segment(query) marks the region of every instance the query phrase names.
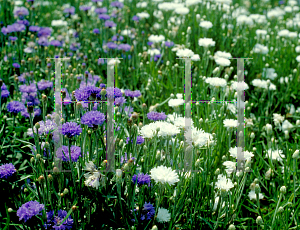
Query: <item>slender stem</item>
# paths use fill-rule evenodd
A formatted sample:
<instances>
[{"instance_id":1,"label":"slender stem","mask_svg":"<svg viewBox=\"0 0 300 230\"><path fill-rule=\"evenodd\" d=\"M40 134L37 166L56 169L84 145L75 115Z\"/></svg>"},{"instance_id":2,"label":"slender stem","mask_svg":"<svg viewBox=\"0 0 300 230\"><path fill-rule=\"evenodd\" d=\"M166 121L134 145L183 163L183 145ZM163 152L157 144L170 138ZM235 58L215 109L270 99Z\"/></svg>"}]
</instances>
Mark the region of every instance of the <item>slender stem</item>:
<instances>
[{"instance_id":1,"label":"slender stem","mask_svg":"<svg viewBox=\"0 0 300 230\"><path fill-rule=\"evenodd\" d=\"M281 192L280 195L280 196L275 210L272 222L271 229L273 229L273 227L275 220L279 205L281 201L283 195L282 194Z\"/></svg>"}]
</instances>

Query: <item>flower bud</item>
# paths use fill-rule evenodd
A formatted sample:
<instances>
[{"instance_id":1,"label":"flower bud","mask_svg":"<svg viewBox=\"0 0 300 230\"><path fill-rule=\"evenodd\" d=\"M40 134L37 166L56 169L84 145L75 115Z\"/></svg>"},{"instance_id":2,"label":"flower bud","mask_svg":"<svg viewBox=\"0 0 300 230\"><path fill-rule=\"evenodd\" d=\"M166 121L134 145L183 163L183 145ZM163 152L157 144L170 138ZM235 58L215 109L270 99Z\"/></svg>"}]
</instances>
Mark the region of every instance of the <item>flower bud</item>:
<instances>
[{"instance_id":1,"label":"flower bud","mask_svg":"<svg viewBox=\"0 0 300 230\"><path fill-rule=\"evenodd\" d=\"M38 122L35 124L35 128L38 129L40 128L40 124Z\"/></svg>"},{"instance_id":2,"label":"flower bud","mask_svg":"<svg viewBox=\"0 0 300 230\"><path fill-rule=\"evenodd\" d=\"M260 187L257 183L255 186L255 192L256 194L260 193Z\"/></svg>"},{"instance_id":3,"label":"flower bud","mask_svg":"<svg viewBox=\"0 0 300 230\"><path fill-rule=\"evenodd\" d=\"M253 132L250 134L250 138L253 139L255 138L255 134Z\"/></svg>"},{"instance_id":4,"label":"flower bud","mask_svg":"<svg viewBox=\"0 0 300 230\"><path fill-rule=\"evenodd\" d=\"M76 211L78 208L78 207L74 205L73 207L72 205L72 211Z\"/></svg>"},{"instance_id":5,"label":"flower bud","mask_svg":"<svg viewBox=\"0 0 300 230\"><path fill-rule=\"evenodd\" d=\"M38 180L40 183L44 181L45 179L43 175L41 175L38 179Z\"/></svg>"},{"instance_id":6,"label":"flower bud","mask_svg":"<svg viewBox=\"0 0 300 230\"><path fill-rule=\"evenodd\" d=\"M297 150L293 153L292 158L294 159L298 159L299 157L299 150Z\"/></svg>"},{"instance_id":7,"label":"flower bud","mask_svg":"<svg viewBox=\"0 0 300 230\"><path fill-rule=\"evenodd\" d=\"M157 226L155 225L154 225L151 230L158 230Z\"/></svg>"},{"instance_id":8,"label":"flower bud","mask_svg":"<svg viewBox=\"0 0 300 230\"><path fill-rule=\"evenodd\" d=\"M28 190L27 188L24 188L24 191L25 193L29 191Z\"/></svg>"},{"instance_id":9,"label":"flower bud","mask_svg":"<svg viewBox=\"0 0 300 230\"><path fill-rule=\"evenodd\" d=\"M36 159L40 159L41 157L41 155L40 154L36 154Z\"/></svg>"},{"instance_id":10,"label":"flower bud","mask_svg":"<svg viewBox=\"0 0 300 230\"><path fill-rule=\"evenodd\" d=\"M66 195L70 192L69 191L66 187L63 192L64 195Z\"/></svg>"},{"instance_id":11,"label":"flower bud","mask_svg":"<svg viewBox=\"0 0 300 230\"><path fill-rule=\"evenodd\" d=\"M268 134L269 136L272 132L272 125L268 124L266 124L267 135Z\"/></svg>"},{"instance_id":12,"label":"flower bud","mask_svg":"<svg viewBox=\"0 0 300 230\"><path fill-rule=\"evenodd\" d=\"M59 173L59 169L56 167L53 168L53 173L57 175Z\"/></svg>"},{"instance_id":13,"label":"flower bud","mask_svg":"<svg viewBox=\"0 0 300 230\"><path fill-rule=\"evenodd\" d=\"M50 174L49 173L47 177L49 181L52 181L53 179L52 175Z\"/></svg>"},{"instance_id":14,"label":"flower bud","mask_svg":"<svg viewBox=\"0 0 300 230\"><path fill-rule=\"evenodd\" d=\"M281 205L278 210L279 213L281 213L285 210L284 209Z\"/></svg>"},{"instance_id":15,"label":"flower bud","mask_svg":"<svg viewBox=\"0 0 300 230\"><path fill-rule=\"evenodd\" d=\"M234 225L232 224L231 224L228 229L229 230L235 230L236 229Z\"/></svg>"},{"instance_id":16,"label":"flower bud","mask_svg":"<svg viewBox=\"0 0 300 230\"><path fill-rule=\"evenodd\" d=\"M35 157L31 157L30 162L33 163L35 159L33 158Z\"/></svg>"},{"instance_id":17,"label":"flower bud","mask_svg":"<svg viewBox=\"0 0 300 230\"><path fill-rule=\"evenodd\" d=\"M286 188L287 187L283 186L280 188L280 192L283 194L287 193L286 192Z\"/></svg>"},{"instance_id":18,"label":"flower bud","mask_svg":"<svg viewBox=\"0 0 300 230\"><path fill-rule=\"evenodd\" d=\"M256 223L259 225L262 225L263 223L262 217L260 216L259 215L256 219Z\"/></svg>"},{"instance_id":19,"label":"flower bud","mask_svg":"<svg viewBox=\"0 0 300 230\"><path fill-rule=\"evenodd\" d=\"M8 210L6 210L10 213L14 211L13 210L12 208L8 208Z\"/></svg>"}]
</instances>

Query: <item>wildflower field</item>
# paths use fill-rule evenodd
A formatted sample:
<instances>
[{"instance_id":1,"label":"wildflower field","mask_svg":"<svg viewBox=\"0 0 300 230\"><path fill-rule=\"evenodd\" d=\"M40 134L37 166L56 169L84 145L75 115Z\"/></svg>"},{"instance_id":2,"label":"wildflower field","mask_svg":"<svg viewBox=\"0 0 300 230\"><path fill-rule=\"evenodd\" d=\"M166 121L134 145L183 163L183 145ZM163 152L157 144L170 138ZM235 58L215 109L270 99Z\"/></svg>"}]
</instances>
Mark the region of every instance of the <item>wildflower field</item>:
<instances>
[{"instance_id":1,"label":"wildflower field","mask_svg":"<svg viewBox=\"0 0 300 230\"><path fill-rule=\"evenodd\" d=\"M299 129L300 123L300 10L298 1L252 0L148 0L144 1L132 0L115 1L107 0L0 0L0 229L80 229L84 230L97 229L155 230L218 229L300 229Z\"/></svg>"}]
</instances>

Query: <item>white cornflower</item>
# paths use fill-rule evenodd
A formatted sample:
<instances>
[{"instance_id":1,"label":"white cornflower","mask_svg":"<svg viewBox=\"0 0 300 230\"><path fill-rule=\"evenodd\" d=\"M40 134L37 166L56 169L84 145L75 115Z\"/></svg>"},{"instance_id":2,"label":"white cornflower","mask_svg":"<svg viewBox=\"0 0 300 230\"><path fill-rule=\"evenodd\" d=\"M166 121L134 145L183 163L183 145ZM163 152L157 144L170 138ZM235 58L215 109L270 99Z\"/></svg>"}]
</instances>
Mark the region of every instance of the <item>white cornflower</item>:
<instances>
[{"instance_id":1,"label":"white cornflower","mask_svg":"<svg viewBox=\"0 0 300 230\"><path fill-rule=\"evenodd\" d=\"M260 44L256 44L253 49L252 51L255 53L266 54L269 52L269 51L268 47Z\"/></svg>"},{"instance_id":2,"label":"white cornflower","mask_svg":"<svg viewBox=\"0 0 300 230\"><path fill-rule=\"evenodd\" d=\"M250 88L249 87L247 83L243 82L238 82L234 81L231 86L233 90L240 91L246 90Z\"/></svg>"},{"instance_id":3,"label":"white cornflower","mask_svg":"<svg viewBox=\"0 0 300 230\"><path fill-rule=\"evenodd\" d=\"M177 49L176 55L179 57L190 57L194 55L194 52L192 50L188 49L179 49L178 51Z\"/></svg>"},{"instance_id":4,"label":"white cornflower","mask_svg":"<svg viewBox=\"0 0 300 230\"><path fill-rule=\"evenodd\" d=\"M108 65L114 65L119 63L121 62L117 59L111 59L108 63Z\"/></svg>"},{"instance_id":5,"label":"white cornflower","mask_svg":"<svg viewBox=\"0 0 300 230\"><path fill-rule=\"evenodd\" d=\"M167 209L163 208L158 208L157 218L156 216L156 218L159 223L168 222L169 222L171 218L171 214L170 213Z\"/></svg>"},{"instance_id":6,"label":"white cornflower","mask_svg":"<svg viewBox=\"0 0 300 230\"><path fill-rule=\"evenodd\" d=\"M157 133L158 136L166 137L167 136L173 136L179 133L181 133L180 132L179 128L174 125L169 123L170 122L162 121L158 121L151 123L142 127L140 131L140 134L145 138L152 138ZM158 132L156 131L159 130Z\"/></svg>"},{"instance_id":7,"label":"white cornflower","mask_svg":"<svg viewBox=\"0 0 300 230\"><path fill-rule=\"evenodd\" d=\"M173 185L179 181L179 179L178 175L174 169L173 171L171 167L162 166L158 166L150 170L150 177L157 183L161 183L163 184L168 183L169 185Z\"/></svg>"},{"instance_id":8,"label":"white cornflower","mask_svg":"<svg viewBox=\"0 0 300 230\"><path fill-rule=\"evenodd\" d=\"M267 31L265 30L257 29L256 32L257 37L258 36L265 37L267 35Z\"/></svg>"},{"instance_id":9,"label":"white cornflower","mask_svg":"<svg viewBox=\"0 0 300 230\"><path fill-rule=\"evenodd\" d=\"M204 21L200 22L199 26L206 29L209 29L213 27L213 24L209 21Z\"/></svg>"},{"instance_id":10,"label":"white cornflower","mask_svg":"<svg viewBox=\"0 0 300 230\"><path fill-rule=\"evenodd\" d=\"M256 195L255 190L251 190L248 195L250 200L256 200ZM263 199L264 197L265 196L261 193L259 193L259 199Z\"/></svg>"},{"instance_id":11,"label":"white cornflower","mask_svg":"<svg viewBox=\"0 0 300 230\"><path fill-rule=\"evenodd\" d=\"M225 58L216 58L215 61L219 66L229 66L231 62L229 62L231 61Z\"/></svg>"},{"instance_id":12,"label":"white cornflower","mask_svg":"<svg viewBox=\"0 0 300 230\"><path fill-rule=\"evenodd\" d=\"M229 191L229 190L235 186L233 184L231 180L232 179L226 178L226 176L219 174L218 176L218 180L215 185L216 185L217 188L223 190Z\"/></svg>"},{"instance_id":13,"label":"white cornflower","mask_svg":"<svg viewBox=\"0 0 300 230\"><path fill-rule=\"evenodd\" d=\"M224 163L223 161L223 165L227 168L225 170L228 175L230 175L235 169L236 171L236 162L229 161L225 161Z\"/></svg>"},{"instance_id":14,"label":"white cornflower","mask_svg":"<svg viewBox=\"0 0 300 230\"><path fill-rule=\"evenodd\" d=\"M277 77L277 73L275 73L275 69L273 68L263 68L263 73L262 73L265 77L270 79L273 80Z\"/></svg>"},{"instance_id":15,"label":"white cornflower","mask_svg":"<svg viewBox=\"0 0 300 230\"><path fill-rule=\"evenodd\" d=\"M159 43L165 40L165 37L162 35L150 35L148 39L149 41L155 43Z\"/></svg>"},{"instance_id":16,"label":"white cornflower","mask_svg":"<svg viewBox=\"0 0 300 230\"><path fill-rule=\"evenodd\" d=\"M299 62L300 62L300 55L296 57L296 61Z\"/></svg>"},{"instance_id":17,"label":"white cornflower","mask_svg":"<svg viewBox=\"0 0 300 230\"><path fill-rule=\"evenodd\" d=\"M233 119L226 119L223 121L224 127L230 128L233 128L238 126L238 121Z\"/></svg>"},{"instance_id":18,"label":"white cornflower","mask_svg":"<svg viewBox=\"0 0 300 230\"><path fill-rule=\"evenodd\" d=\"M226 59L232 58L232 55L230 53L223 51L225 52L221 51L217 51L214 55L214 59L221 58L228 58Z\"/></svg>"},{"instance_id":19,"label":"white cornflower","mask_svg":"<svg viewBox=\"0 0 300 230\"><path fill-rule=\"evenodd\" d=\"M216 77L210 78L212 77L209 77L205 79L206 80L204 81L212 86L219 87L225 87L227 84L226 80L221 78Z\"/></svg>"},{"instance_id":20,"label":"white cornflower","mask_svg":"<svg viewBox=\"0 0 300 230\"><path fill-rule=\"evenodd\" d=\"M150 49L146 52L151 56L158 55L160 54L160 51L157 49Z\"/></svg>"},{"instance_id":21,"label":"white cornflower","mask_svg":"<svg viewBox=\"0 0 300 230\"><path fill-rule=\"evenodd\" d=\"M185 7L180 7L178 8L177 8L173 11L176 13L181 15L185 15L189 13L189 8Z\"/></svg>"},{"instance_id":22,"label":"white cornflower","mask_svg":"<svg viewBox=\"0 0 300 230\"><path fill-rule=\"evenodd\" d=\"M243 25L243 24L251 26L254 24L252 18L249 17L245 15L239 15L236 20L237 20L237 25Z\"/></svg>"},{"instance_id":23,"label":"white cornflower","mask_svg":"<svg viewBox=\"0 0 300 230\"><path fill-rule=\"evenodd\" d=\"M205 133L201 128L200 130L194 127L192 127L192 143L196 146L201 148L203 146L207 145L209 146L214 143L213 137L212 134L208 133Z\"/></svg>"},{"instance_id":24,"label":"white cornflower","mask_svg":"<svg viewBox=\"0 0 300 230\"><path fill-rule=\"evenodd\" d=\"M282 124L282 131L288 131L292 128L294 127L288 120L284 120Z\"/></svg>"},{"instance_id":25,"label":"white cornflower","mask_svg":"<svg viewBox=\"0 0 300 230\"><path fill-rule=\"evenodd\" d=\"M283 161L281 160L286 157L283 155L282 154L283 151L281 150L277 150L279 149L275 150L269 149L267 152L266 157L271 158L272 156L272 160Z\"/></svg>"},{"instance_id":26,"label":"white cornflower","mask_svg":"<svg viewBox=\"0 0 300 230\"><path fill-rule=\"evenodd\" d=\"M142 19L145 18L149 18L150 17L149 13L145 12L143 12L135 14L140 18Z\"/></svg>"},{"instance_id":27,"label":"white cornflower","mask_svg":"<svg viewBox=\"0 0 300 230\"><path fill-rule=\"evenodd\" d=\"M196 54L192 56L191 59L193 61L199 61L200 60L200 56L197 54Z\"/></svg>"},{"instance_id":28,"label":"white cornflower","mask_svg":"<svg viewBox=\"0 0 300 230\"><path fill-rule=\"evenodd\" d=\"M180 117L176 117L173 123L173 124L179 128L185 128L186 124L187 121L192 127L193 125L194 124L192 119L190 118Z\"/></svg>"},{"instance_id":29,"label":"white cornflower","mask_svg":"<svg viewBox=\"0 0 300 230\"><path fill-rule=\"evenodd\" d=\"M182 99L170 99L168 102L168 105L171 107L175 107L183 104L186 102Z\"/></svg>"},{"instance_id":30,"label":"white cornflower","mask_svg":"<svg viewBox=\"0 0 300 230\"><path fill-rule=\"evenodd\" d=\"M239 147L234 147L233 149L232 146L229 150L230 154L230 156L234 157L232 158L237 158L237 148ZM244 159L246 160L250 160L254 155L253 153L248 151L244 151Z\"/></svg>"},{"instance_id":31,"label":"white cornflower","mask_svg":"<svg viewBox=\"0 0 300 230\"><path fill-rule=\"evenodd\" d=\"M268 83L269 79L268 81L259 79L255 79L252 81L252 85L257 87L259 88L268 89ZM272 83L270 82L269 90L276 90L276 86Z\"/></svg>"},{"instance_id":32,"label":"white cornflower","mask_svg":"<svg viewBox=\"0 0 300 230\"><path fill-rule=\"evenodd\" d=\"M300 46L297 46L295 49L296 54L297 53L300 53Z\"/></svg>"},{"instance_id":33,"label":"white cornflower","mask_svg":"<svg viewBox=\"0 0 300 230\"><path fill-rule=\"evenodd\" d=\"M283 37L287 37L290 31L286 29L282 30L278 32L278 36Z\"/></svg>"},{"instance_id":34,"label":"white cornflower","mask_svg":"<svg viewBox=\"0 0 300 230\"><path fill-rule=\"evenodd\" d=\"M215 46L215 41L214 41L210 38L200 38L198 41L199 46L207 47L211 46Z\"/></svg>"},{"instance_id":35,"label":"white cornflower","mask_svg":"<svg viewBox=\"0 0 300 230\"><path fill-rule=\"evenodd\" d=\"M66 21L62 20L52 20L51 25L52 26L67 26L68 23Z\"/></svg>"},{"instance_id":36,"label":"white cornflower","mask_svg":"<svg viewBox=\"0 0 300 230\"><path fill-rule=\"evenodd\" d=\"M279 126L284 120L284 117L282 115L275 113L273 113L273 120L275 124L275 126Z\"/></svg>"},{"instance_id":37,"label":"white cornflower","mask_svg":"<svg viewBox=\"0 0 300 230\"><path fill-rule=\"evenodd\" d=\"M137 8L146 8L147 6L147 2L138 2L136 5Z\"/></svg>"}]
</instances>

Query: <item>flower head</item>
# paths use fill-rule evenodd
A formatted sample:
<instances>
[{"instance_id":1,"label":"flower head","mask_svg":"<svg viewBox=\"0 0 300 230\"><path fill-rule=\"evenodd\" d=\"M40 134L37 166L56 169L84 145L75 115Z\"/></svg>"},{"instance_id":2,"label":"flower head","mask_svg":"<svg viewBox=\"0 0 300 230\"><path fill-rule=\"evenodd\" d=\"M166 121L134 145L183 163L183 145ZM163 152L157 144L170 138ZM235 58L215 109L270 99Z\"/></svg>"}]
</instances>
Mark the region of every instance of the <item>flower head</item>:
<instances>
[{"instance_id":1,"label":"flower head","mask_svg":"<svg viewBox=\"0 0 300 230\"><path fill-rule=\"evenodd\" d=\"M69 161L69 153L68 146L63 146L59 148L58 148L56 152L57 158L59 158L63 160L64 161ZM78 159L81 155L81 148L77 146L72 146L70 147L71 155L71 159L73 162L77 162Z\"/></svg>"},{"instance_id":2,"label":"flower head","mask_svg":"<svg viewBox=\"0 0 300 230\"><path fill-rule=\"evenodd\" d=\"M168 183L169 185L173 185L180 180L177 173L170 167L163 166L159 166L154 168L150 170L151 175L150 175L152 179L154 179L156 183L161 183L163 184Z\"/></svg>"},{"instance_id":3,"label":"flower head","mask_svg":"<svg viewBox=\"0 0 300 230\"><path fill-rule=\"evenodd\" d=\"M54 216L54 210L52 210L46 213L47 219L47 223L43 226L47 229L62 229L60 230L68 229L72 229L73 225L73 220L70 215L61 225L60 225L63 220L67 215L67 212L64 210L58 210L58 212L57 216Z\"/></svg>"},{"instance_id":4,"label":"flower head","mask_svg":"<svg viewBox=\"0 0 300 230\"><path fill-rule=\"evenodd\" d=\"M0 167L0 178L4 178L6 179L11 176L16 172L15 166L11 163L6 163L8 164L2 164Z\"/></svg>"},{"instance_id":5,"label":"flower head","mask_svg":"<svg viewBox=\"0 0 300 230\"><path fill-rule=\"evenodd\" d=\"M158 210L157 217L156 217L158 222L161 223L165 222L169 222L171 218L171 214L170 213L167 209L163 208L159 208Z\"/></svg>"},{"instance_id":6,"label":"flower head","mask_svg":"<svg viewBox=\"0 0 300 230\"><path fill-rule=\"evenodd\" d=\"M15 115L20 112L26 110L26 108L24 104L18 101L11 101L13 102L9 102L7 106L7 108L8 112L13 113Z\"/></svg>"},{"instance_id":7,"label":"flower head","mask_svg":"<svg viewBox=\"0 0 300 230\"><path fill-rule=\"evenodd\" d=\"M41 204L37 201L29 201L21 206L17 211L17 216L19 217L19 221L24 220L24 222L25 222L33 217L33 216L38 215L42 215L41 211L45 209L43 204Z\"/></svg>"},{"instance_id":8,"label":"flower head","mask_svg":"<svg viewBox=\"0 0 300 230\"><path fill-rule=\"evenodd\" d=\"M98 126L103 124L105 120L105 115L102 113L98 111L92 111L85 113L81 118L81 123L90 127L94 128L98 127Z\"/></svg>"},{"instance_id":9,"label":"flower head","mask_svg":"<svg viewBox=\"0 0 300 230\"><path fill-rule=\"evenodd\" d=\"M69 138L76 136L81 134L82 130L83 129L79 127L81 126L79 125L75 122L67 122L62 125L62 134L67 136Z\"/></svg>"},{"instance_id":10,"label":"flower head","mask_svg":"<svg viewBox=\"0 0 300 230\"><path fill-rule=\"evenodd\" d=\"M140 186L141 186L145 184L148 184L148 187L150 187L151 178L148 174L140 173L138 175L134 174L136 175L133 175L132 180L133 183L137 183L139 187Z\"/></svg>"}]
</instances>

